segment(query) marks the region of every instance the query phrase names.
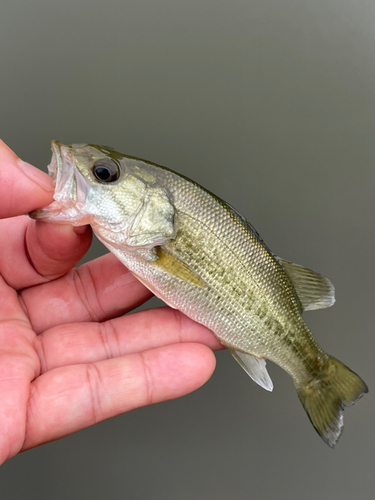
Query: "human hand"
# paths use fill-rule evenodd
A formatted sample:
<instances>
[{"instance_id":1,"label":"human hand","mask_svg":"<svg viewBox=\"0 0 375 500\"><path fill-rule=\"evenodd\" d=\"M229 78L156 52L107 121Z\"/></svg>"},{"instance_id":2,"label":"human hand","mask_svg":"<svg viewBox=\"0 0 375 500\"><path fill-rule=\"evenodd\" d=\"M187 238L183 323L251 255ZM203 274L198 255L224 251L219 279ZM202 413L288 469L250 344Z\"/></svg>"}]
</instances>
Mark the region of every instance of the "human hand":
<instances>
[{"instance_id":1,"label":"human hand","mask_svg":"<svg viewBox=\"0 0 375 500\"><path fill-rule=\"evenodd\" d=\"M77 268L73 268L89 248L91 241L91 229L33 221L23 214L50 204L53 196L50 177L20 159L0 140L0 423L0 463L22 451L62 437L106 419L138 407L182 396L196 389L206 382L214 370L215 359L211 350L222 347L210 331L180 313L167 307L119 317L148 299L152 295L111 253Z\"/></svg>"}]
</instances>

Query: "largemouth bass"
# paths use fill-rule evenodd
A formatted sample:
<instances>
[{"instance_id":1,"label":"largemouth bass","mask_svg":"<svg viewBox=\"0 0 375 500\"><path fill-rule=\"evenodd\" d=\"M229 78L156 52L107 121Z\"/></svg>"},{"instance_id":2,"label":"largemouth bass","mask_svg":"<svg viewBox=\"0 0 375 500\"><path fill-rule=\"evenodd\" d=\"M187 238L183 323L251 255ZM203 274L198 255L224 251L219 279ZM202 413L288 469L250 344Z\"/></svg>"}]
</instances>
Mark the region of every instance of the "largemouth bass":
<instances>
[{"instance_id":1,"label":"largemouth bass","mask_svg":"<svg viewBox=\"0 0 375 500\"><path fill-rule=\"evenodd\" d=\"M303 311L328 307L334 303L334 287L328 279L308 269L277 257L267 247L251 224L232 207L190 179L164 167L116 152L110 148L87 144L65 145L53 140L52 147L53 153L49 171L55 180L54 203L29 215L35 219L79 225L90 224L99 240L149 289L169 305L210 329L252 379L267 390L272 390L272 382L266 369L266 359L273 361L285 370L293 379L300 399L315 429L330 447L335 445L342 432L344 407L353 404L368 389L361 378L339 361L324 352L314 339L301 316Z\"/></svg>"}]
</instances>

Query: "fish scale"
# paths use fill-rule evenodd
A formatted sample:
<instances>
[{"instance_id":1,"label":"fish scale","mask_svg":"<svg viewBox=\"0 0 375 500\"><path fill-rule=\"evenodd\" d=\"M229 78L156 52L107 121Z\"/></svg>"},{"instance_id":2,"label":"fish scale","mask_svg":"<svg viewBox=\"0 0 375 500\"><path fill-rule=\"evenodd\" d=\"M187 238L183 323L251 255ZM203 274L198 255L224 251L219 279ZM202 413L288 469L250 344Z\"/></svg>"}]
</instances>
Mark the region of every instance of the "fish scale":
<instances>
[{"instance_id":1,"label":"fish scale","mask_svg":"<svg viewBox=\"0 0 375 500\"><path fill-rule=\"evenodd\" d=\"M199 187L180 179L176 175L169 173L165 180L159 180L161 186L167 186L172 193L177 211L188 215L183 222L179 219L184 237L178 237L167 244L166 249L185 262L209 284L209 296L201 314L195 314L196 291L193 287L184 295L179 288L179 298L175 306L197 321L211 328L223 343L274 361L282 366L285 346L265 341L271 333L279 332L279 341L283 338L282 331L287 338L292 324L295 329L302 330L301 335L308 335L312 345L318 349L299 314L297 302L288 278L285 273L257 238L254 238L240 222L233 224L234 218L228 206L218 201ZM215 302L211 307L210 296L219 295L222 302L226 307L226 329L221 326L222 316L217 317ZM168 282L159 287L165 290L167 301L171 303L176 284L172 278ZM281 311L282 323L267 305L275 301ZM191 253L182 240L198 241L199 248ZM198 229L197 222L205 228L215 227L215 232L211 238ZM208 257L203 266L200 260L196 258L203 249ZM298 368L294 369L288 362L288 373L300 372L300 360L298 360ZM225 275L225 283L216 281L217 274ZM190 200L198 200L200 196L204 201L198 205ZM291 310L289 302L294 302L295 310ZM243 273L250 274L249 279L244 279ZM228 286L227 282L235 283L236 287ZM190 196L189 189L195 191L194 196ZM265 293L267 301L261 300ZM181 189L181 183L185 183L185 188ZM189 223L188 216L194 221ZM137 274L144 270L136 270ZM197 206L201 208L198 213Z\"/></svg>"},{"instance_id":2,"label":"fish scale","mask_svg":"<svg viewBox=\"0 0 375 500\"><path fill-rule=\"evenodd\" d=\"M228 204L193 181L167 168L116 152L106 147L83 144L68 146L53 140L50 172L56 179L55 203L30 215L37 219L78 225L90 223L97 237L154 293L168 304L212 330L252 379L268 390L272 390L272 383L266 370L265 358L275 362L292 376L300 399L314 427L327 444L334 447L342 432L344 407L354 403L367 389L365 383L353 372L339 361L325 353L315 341L301 315L303 311L332 306L334 302L334 288L330 281L319 274L273 255L252 226Z\"/></svg>"}]
</instances>

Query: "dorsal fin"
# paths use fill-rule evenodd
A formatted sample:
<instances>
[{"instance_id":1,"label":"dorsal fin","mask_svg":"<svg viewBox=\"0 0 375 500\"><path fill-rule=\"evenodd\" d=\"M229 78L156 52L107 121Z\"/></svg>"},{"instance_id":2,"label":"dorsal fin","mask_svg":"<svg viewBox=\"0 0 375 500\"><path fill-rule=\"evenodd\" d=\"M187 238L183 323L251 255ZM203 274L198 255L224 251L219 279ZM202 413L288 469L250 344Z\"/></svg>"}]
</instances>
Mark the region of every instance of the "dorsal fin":
<instances>
[{"instance_id":1,"label":"dorsal fin","mask_svg":"<svg viewBox=\"0 0 375 500\"><path fill-rule=\"evenodd\" d=\"M302 266L298 265L277 257L277 259L284 268L290 279L294 287L302 305L302 311L320 309L329 307L333 305L335 301L335 290L333 285L329 279L313 271Z\"/></svg>"},{"instance_id":2,"label":"dorsal fin","mask_svg":"<svg viewBox=\"0 0 375 500\"><path fill-rule=\"evenodd\" d=\"M271 379L267 371L266 366L266 360L263 358L258 358L250 354L245 353L228 347L228 349L234 358L251 378L255 382L263 388L269 391L273 391L273 384Z\"/></svg>"}]
</instances>

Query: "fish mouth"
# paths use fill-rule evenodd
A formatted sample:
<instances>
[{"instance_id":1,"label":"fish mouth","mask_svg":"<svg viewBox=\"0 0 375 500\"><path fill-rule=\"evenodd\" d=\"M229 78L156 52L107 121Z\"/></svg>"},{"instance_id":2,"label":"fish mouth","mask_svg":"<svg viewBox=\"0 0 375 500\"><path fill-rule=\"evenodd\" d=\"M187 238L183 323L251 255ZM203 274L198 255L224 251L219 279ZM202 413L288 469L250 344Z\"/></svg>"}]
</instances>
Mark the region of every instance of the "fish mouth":
<instances>
[{"instance_id":1,"label":"fish mouth","mask_svg":"<svg viewBox=\"0 0 375 500\"><path fill-rule=\"evenodd\" d=\"M31 218L44 221L51 221L76 225L81 225L89 223L82 220L83 216L82 211L88 195L88 185L84 177L75 165L73 152L71 147L65 145L58 141L53 140L51 144L52 154L51 162L48 166L48 173L53 179L52 185L55 185L54 201L49 205L41 209L33 211L29 215Z\"/></svg>"}]
</instances>

